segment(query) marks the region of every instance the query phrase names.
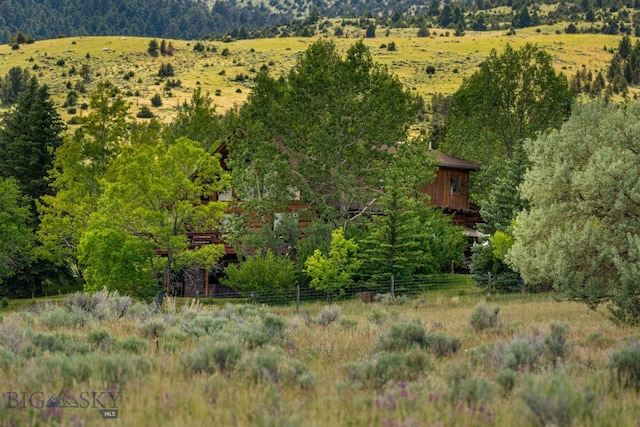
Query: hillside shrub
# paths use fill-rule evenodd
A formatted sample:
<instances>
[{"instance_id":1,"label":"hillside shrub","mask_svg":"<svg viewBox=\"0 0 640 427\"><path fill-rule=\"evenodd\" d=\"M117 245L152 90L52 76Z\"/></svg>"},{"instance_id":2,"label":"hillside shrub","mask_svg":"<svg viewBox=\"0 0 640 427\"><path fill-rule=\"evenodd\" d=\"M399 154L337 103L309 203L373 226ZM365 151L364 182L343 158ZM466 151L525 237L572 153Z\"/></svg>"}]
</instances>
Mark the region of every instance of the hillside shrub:
<instances>
[{"instance_id":1,"label":"hillside shrub","mask_svg":"<svg viewBox=\"0 0 640 427\"><path fill-rule=\"evenodd\" d=\"M151 99L151 103L153 107L159 107L163 105L162 99L160 95L156 93Z\"/></svg>"},{"instance_id":2,"label":"hillside shrub","mask_svg":"<svg viewBox=\"0 0 640 427\"><path fill-rule=\"evenodd\" d=\"M416 347L419 348L426 348L428 344L428 337L425 328L419 319L413 319L408 321L403 321L392 324L388 332L380 336L377 348L384 351L401 351Z\"/></svg>"},{"instance_id":3,"label":"hillside shrub","mask_svg":"<svg viewBox=\"0 0 640 427\"><path fill-rule=\"evenodd\" d=\"M545 337L545 345L551 359L555 366L560 361L565 359L566 356L569 351L569 345L567 339L569 331L569 324L566 322L551 321L550 326L550 332Z\"/></svg>"},{"instance_id":4,"label":"hillside shrub","mask_svg":"<svg viewBox=\"0 0 640 427\"><path fill-rule=\"evenodd\" d=\"M162 336L166 329L164 323L158 320L150 320L139 327L139 332L143 337L148 338L157 338Z\"/></svg>"},{"instance_id":5,"label":"hillside shrub","mask_svg":"<svg viewBox=\"0 0 640 427\"><path fill-rule=\"evenodd\" d=\"M610 364L610 368L614 371L617 382L624 388L629 388L640 392L640 343L635 343L635 344L618 349L612 355Z\"/></svg>"},{"instance_id":6,"label":"hillside shrub","mask_svg":"<svg viewBox=\"0 0 640 427\"><path fill-rule=\"evenodd\" d=\"M515 338L506 345L503 351L501 359L502 359L504 366L515 371L522 370L533 370L537 368L539 363L539 360L545 349L534 339L530 340L526 338Z\"/></svg>"},{"instance_id":7,"label":"hillside shrub","mask_svg":"<svg viewBox=\"0 0 640 427\"><path fill-rule=\"evenodd\" d=\"M126 352L134 354L140 354L147 349L147 341L144 340L136 336L129 336L121 341L119 344L120 348Z\"/></svg>"},{"instance_id":8,"label":"hillside shrub","mask_svg":"<svg viewBox=\"0 0 640 427\"><path fill-rule=\"evenodd\" d=\"M194 353L183 355L180 360L183 367L187 372L199 373L203 372L208 373L220 372L229 373L233 370L241 358L243 353L243 346L238 340L234 339L219 340L215 339L209 339L198 347Z\"/></svg>"},{"instance_id":9,"label":"hillside shrub","mask_svg":"<svg viewBox=\"0 0 640 427\"><path fill-rule=\"evenodd\" d=\"M517 378L516 372L511 369L507 368L498 372L496 376L496 383L500 386L503 397L510 396L515 386Z\"/></svg>"},{"instance_id":10,"label":"hillside shrub","mask_svg":"<svg viewBox=\"0 0 640 427\"><path fill-rule=\"evenodd\" d=\"M450 356L458 352L461 346L461 341L457 338L448 336L443 332L439 331L428 335L426 344L429 351L434 354L438 358L442 358Z\"/></svg>"},{"instance_id":11,"label":"hillside shrub","mask_svg":"<svg viewBox=\"0 0 640 427\"><path fill-rule=\"evenodd\" d=\"M426 353L417 349L406 352L390 352L386 351L378 353L371 359L360 362L352 362L345 365L346 377L349 382L380 390L391 382L406 381L413 381L420 377L424 371L431 367L430 359Z\"/></svg>"},{"instance_id":12,"label":"hillside shrub","mask_svg":"<svg viewBox=\"0 0 640 427\"><path fill-rule=\"evenodd\" d=\"M338 320L341 312L340 308L336 305L327 306L323 307L321 311L317 320L318 325L325 327L329 326L332 323Z\"/></svg>"},{"instance_id":13,"label":"hillside shrub","mask_svg":"<svg viewBox=\"0 0 640 427\"><path fill-rule=\"evenodd\" d=\"M283 349L273 346L268 345L248 354L241 362L238 366L239 372L245 377L255 382L262 380L268 381L273 384L281 384L291 386L296 386L302 389L309 389L313 388L314 382L314 377L303 363L295 359L285 355Z\"/></svg>"},{"instance_id":14,"label":"hillside shrub","mask_svg":"<svg viewBox=\"0 0 640 427\"><path fill-rule=\"evenodd\" d=\"M469 321L474 330L478 332L497 327L498 325L498 314L500 310L500 306L496 306L491 310L484 302L480 302L472 313L470 317Z\"/></svg>"},{"instance_id":15,"label":"hillside shrub","mask_svg":"<svg viewBox=\"0 0 640 427\"><path fill-rule=\"evenodd\" d=\"M99 350L102 351L108 351L112 349L114 342L109 332L103 329L92 331L87 335L87 341Z\"/></svg>"}]
</instances>

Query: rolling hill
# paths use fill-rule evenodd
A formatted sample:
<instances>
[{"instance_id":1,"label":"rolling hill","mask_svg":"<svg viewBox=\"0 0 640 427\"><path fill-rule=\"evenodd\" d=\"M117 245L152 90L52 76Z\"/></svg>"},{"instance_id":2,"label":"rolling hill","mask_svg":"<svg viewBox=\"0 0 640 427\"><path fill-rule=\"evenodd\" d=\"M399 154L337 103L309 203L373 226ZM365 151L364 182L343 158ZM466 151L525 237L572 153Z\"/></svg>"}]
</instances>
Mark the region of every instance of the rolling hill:
<instances>
[{"instance_id":1,"label":"rolling hill","mask_svg":"<svg viewBox=\"0 0 640 427\"><path fill-rule=\"evenodd\" d=\"M182 103L189 99L192 89L199 87L213 95L220 112L244 101L251 90L253 79L262 66L277 76L287 73L294 63L297 55L311 44L314 39L298 37L231 41L227 43L216 41L195 42L186 40L165 40L173 46L173 54L153 56L146 52L151 38L127 37L70 37L39 41L13 50L7 45L0 46L0 76L5 76L11 67L26 68L43 83L48 85L53 98L66 120L83 113L83 106L97 81L107 80L119 87L131 103L134 114L156 94L160 95L163 106L150 108L159 118L170 119ZM392 29L384 36L364 39L377 62L384 64L411 90L423 96L428 103L434 93L451 94L458 88L464 77L471 74L493 48L499 51L508 43L517 48L526 43L536 44L551 54L557 69L570 77L583 68L596 72L605 71L620 40L620 36L600 34L559 34L557 25L520 30L512 36L503 31L467 32L463 37L455 37L444 29L432 29L430 37L416 37L414 29ZM353 27L347 29L347 37L333 39L344 50L364 35L364 30ZM175 75L163 78L158 75L162 64L172 66ZM64 107L71 91L77 95L76 105ZM83 66L89 72L86 79L79 74ZM432 75L425 72L428 65L436 70ZM395 50L388 50L392 42Z\"/></svg>"}]
</instances>

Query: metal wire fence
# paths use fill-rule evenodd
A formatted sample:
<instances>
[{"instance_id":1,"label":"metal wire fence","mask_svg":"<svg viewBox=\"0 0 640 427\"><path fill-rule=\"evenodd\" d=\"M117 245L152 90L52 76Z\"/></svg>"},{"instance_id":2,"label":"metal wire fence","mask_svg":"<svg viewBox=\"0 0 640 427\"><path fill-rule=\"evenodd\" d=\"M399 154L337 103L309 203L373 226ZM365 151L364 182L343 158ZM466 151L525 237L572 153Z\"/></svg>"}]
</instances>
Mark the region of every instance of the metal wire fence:
<instances>
[{"instance_id":1,"label":"metal wire fence","mask_svg":"<svg viewBox=\"0 0 640 427\"><path fill-rule=\"evenodd\" d=\"M405 280L396 280L392 278L385 280L358 282L346 288L332 294L307 287L301 286L289 289L280 289L263 292L254 292L244 295L230 289L217 289L213 300L220 300L229 299L241 301L261 303L271 305L286 305L309 301L336 301L354 299L361 299L366 302L371 302L377 297L386 296L391 298L416 295L432 291L438 291L452 295L456 295L474 292L480 290L470 275L435 275Z\"/></svg>"}]
</instances>

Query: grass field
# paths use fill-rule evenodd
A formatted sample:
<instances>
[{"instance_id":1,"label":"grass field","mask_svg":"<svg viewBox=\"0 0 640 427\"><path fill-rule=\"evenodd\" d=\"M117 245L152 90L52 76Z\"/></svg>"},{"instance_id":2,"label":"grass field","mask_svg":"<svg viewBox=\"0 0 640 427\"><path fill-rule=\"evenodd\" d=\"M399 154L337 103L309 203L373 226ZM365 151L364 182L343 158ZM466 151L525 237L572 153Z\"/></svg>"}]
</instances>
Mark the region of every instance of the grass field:
<instances>
[{"instance_id":1,"label":"grass field","mask_svg":"<svg viewBox=\"0 0 640 427\"><path fill-rule=\"evenodd\" d=\"M160 310L115 294L72 295L60 300L0 314L0 368L3 380L0 425L253 426L390 426L637 425L640 378L632 373L640 364L639 330L610 324L604 312L592 311L577 303L556 301L551 294L498 295L486 304L467 278L449 277L440 289L398 302L365 304L355 299L328 306L321 302L305 303L297 314L294 306L269 307L254 305L199 306L189 301L168 300ZM60 397L67 407L44 407L49 397ZM117 419L104 419L100 411L117 409Z\"/></svg>"},{"instance_id":2,"label":"grass field","mask_svg":"<svg viewBox=\"0 0 640 427\"><path fill-rule=\"evenodd\" d=\"M163 107L151 108L158 117L167 120L174 116L178 105L189 99L191 91L198 86L213 94L221 112L237 104L243 103L252 86L252 79L260 68L266 65L273 75L279 76L287 73L295 62L296 56L311 44L315 38L289 38L242 40L228 43L208 41L203 43L207 49L203 52L194 52L195 41L169 40L174 46L174 55L153 57L147 53L150 38L122 37L70 37L36 42L14 51L7 45L0 46L0 76L4 76L12 66L28 67L42 82L48 84L63 117L67 120L71 117L62 107L70 87L83 80L77 73L69 75L72 66L78 71L86 64L91 68L90 80L86 84L86 94L80 94L79 105L88 101L88 95L97 81L108 80L117 85L128 96L134 114L143 105L150 105L150 98L157 93L163 95ZM388 36L380 29L378 37L364 40L373 53L375 61L386 65L410 89L429 99L433 93L453 94L465 77L469 76L494 48L500 52L508 42L516 49L526 43L536 44L551 54L557 69L570 77L584 65L595 73L606 68L612 56L606 49L616 48L621 37L598 34L558 34L559 25L524 29L511 36L502 31L478 32L469 31L462 37L454 37L445 30L433 29L429 38L417 38L415 29L390 29ZM170 63L175 70L175 76L169 78L182 81L181 87L164 91L165 81L157 76L161 63ZM351 37L334 39L341 49L345 50L365 34L359 29L351 29L346 34ZM430 64L436 68L435 75L427 75L425 70ZM394 52L382 47L393 41L397 47ZM77 107L77 115L84 112Z\"/></svg>"}]
</instances>

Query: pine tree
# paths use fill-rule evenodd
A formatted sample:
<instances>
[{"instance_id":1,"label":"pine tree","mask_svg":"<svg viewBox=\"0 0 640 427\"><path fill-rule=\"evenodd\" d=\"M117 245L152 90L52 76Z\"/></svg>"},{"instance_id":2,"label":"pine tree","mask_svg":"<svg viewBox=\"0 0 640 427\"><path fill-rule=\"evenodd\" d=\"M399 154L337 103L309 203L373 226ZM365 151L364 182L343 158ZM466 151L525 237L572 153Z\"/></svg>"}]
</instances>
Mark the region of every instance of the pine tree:
<instances>
[{"instance_id":1,"label":"pine tree","mask_svg":"<svg viewBox=\"0 0 640 427\"><path fill-rule=\"evenodd\" d=\"M394 275L395 280L403 281L410 280L415 272L422 268L435 269L424 244L426 240L421 225L417 208L417 201L409 197L409 191L402 183L402 178L399 173L392 173L386 182L385 193L382 197L380 203L383 213L373 217L368 227L368 234L362 242L362 270L374 280L387 279Z\"/></svg>"},{"instance_id":2,"label":"pine tree","mask_svg":"<svg viewBox=\"0 0 640 427\"><path fill-rule=\"evenodd\" d=\"M45 177L52 166L54 150L62 144L61 134L65 128L64 124L51 101L47 86L39 86L35 78L31 78L25 90L21 92L16 105L3 116L0 125L0 176L6 178L13 177L17 182L21 193L32 199L32 213L35 217L35 201L45 194L52 194Z\"/></svg>"}]
</instances>

